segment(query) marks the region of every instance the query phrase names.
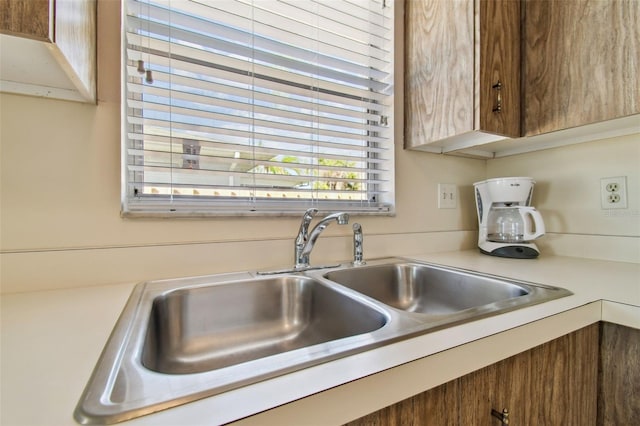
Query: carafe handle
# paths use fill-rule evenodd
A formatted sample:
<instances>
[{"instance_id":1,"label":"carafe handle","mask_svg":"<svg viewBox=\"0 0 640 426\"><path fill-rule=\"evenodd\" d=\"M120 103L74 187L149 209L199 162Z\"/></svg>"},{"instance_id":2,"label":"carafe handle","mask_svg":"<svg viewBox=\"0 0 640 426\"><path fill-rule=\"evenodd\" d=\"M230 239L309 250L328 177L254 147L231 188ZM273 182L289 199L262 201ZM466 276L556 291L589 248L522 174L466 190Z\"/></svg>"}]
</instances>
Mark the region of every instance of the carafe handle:
<instances>
[{"instance_id":1,"label":"carafe handle","mask_svg":"<svg viewBox=\"0 0 640 426\"><path fill-rule=\"evenodd\" d=\"M519 211L524 222L524 232L523 237L525 241L533 240L542 236L546 233L544 222L540 213L533 207L519 207Z\"/></svg>"}]
</instances>

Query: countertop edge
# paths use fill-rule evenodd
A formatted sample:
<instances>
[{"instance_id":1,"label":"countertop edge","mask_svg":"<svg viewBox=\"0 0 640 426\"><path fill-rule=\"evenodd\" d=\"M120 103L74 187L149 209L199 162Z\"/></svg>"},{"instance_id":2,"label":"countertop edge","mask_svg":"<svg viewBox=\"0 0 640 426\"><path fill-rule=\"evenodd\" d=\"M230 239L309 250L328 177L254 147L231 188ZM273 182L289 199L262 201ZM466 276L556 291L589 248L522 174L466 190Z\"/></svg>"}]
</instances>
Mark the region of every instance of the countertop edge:
<instances>
[{"instance_id":1,"label":"countertop edge","mask_svg":"<svg viewBox=\"0 0 640 426\"><path fill-rule=\"evenodd\" d=\"M265 426L288 424L304 424L313 423L313 419L322 419L322 423L338 425L351 421L384 407L425 391L519 353L592 324L601 320L602 301L595 301L582 306L467 343L446 350L342 385L312 396L233 423L238 426L260 425ZM384 390L377 392L373 389Z\"/></svg>"}]
</instances>

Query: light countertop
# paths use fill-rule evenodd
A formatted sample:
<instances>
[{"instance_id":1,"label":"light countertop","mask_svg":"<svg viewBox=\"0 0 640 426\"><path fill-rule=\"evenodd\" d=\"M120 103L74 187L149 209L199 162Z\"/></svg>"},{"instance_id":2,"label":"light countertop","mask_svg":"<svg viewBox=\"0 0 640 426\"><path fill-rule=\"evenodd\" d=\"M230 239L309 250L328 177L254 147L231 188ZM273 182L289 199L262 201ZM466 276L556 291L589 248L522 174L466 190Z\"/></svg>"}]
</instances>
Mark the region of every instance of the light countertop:
<instances>
[{"instance_id":1,"label":"light countertop","mask_svg":"<svg viewBox=\"0 0 640 426\"><path fill-rule=\"evenodd\" d=\"M437 331L254 384L123 423L129 425L221 424L241 419L238 424L338 424L343 423L600 320L640 328L640 264L543 255L535 260L502 259L483 255L472 249L468 251L409 256L413 259L570 289L574 295L541 304ZM2 295L1 385L0 423L4 425L75 425L72 413L112 329L135 283L128 284Z\"/></svg>"}]
</instances>

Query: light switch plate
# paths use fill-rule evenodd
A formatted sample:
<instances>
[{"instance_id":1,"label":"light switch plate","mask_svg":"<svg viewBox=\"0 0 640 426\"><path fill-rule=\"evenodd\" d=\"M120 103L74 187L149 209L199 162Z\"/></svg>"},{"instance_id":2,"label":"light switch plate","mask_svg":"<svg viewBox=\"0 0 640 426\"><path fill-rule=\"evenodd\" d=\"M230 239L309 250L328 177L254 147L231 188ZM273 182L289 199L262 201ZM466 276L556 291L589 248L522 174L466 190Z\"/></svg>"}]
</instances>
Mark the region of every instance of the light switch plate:
<instances>
[{"instance_id":1,"label":"light switch plate","mask_svg":"<svg viewBox=\"0 0 640 426\"><path fill-rule=\"evenodd\" d=\"M458 193L458 189L456 184L452 184L438 183L438 209L453 209L457 208Z\"/></svg>"}]
</instances>

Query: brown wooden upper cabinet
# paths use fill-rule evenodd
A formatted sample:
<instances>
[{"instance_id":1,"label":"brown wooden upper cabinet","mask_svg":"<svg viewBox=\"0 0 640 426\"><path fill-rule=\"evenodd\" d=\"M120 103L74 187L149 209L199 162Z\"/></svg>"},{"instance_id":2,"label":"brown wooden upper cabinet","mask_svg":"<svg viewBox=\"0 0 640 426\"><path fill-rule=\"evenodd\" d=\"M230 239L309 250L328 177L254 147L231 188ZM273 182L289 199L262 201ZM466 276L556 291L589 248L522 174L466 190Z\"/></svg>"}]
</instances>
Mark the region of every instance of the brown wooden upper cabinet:
<instances>
[{"instance_id":1,"label":"brown wooden upper cabinet","mask_svg":"<svg viewBox=\"0 0 640 426\"><path fill-rule=\"evenodd\" d=\"M96 0L0 0L0 39L2 46L0 50L0 91L5 92L86 102L96 102Z\"/></svg>"},{"instance_id":2,"label":"brown wooden upper cabinet","mask_svg":"<svg viewBox=\"0 0 640 426\"><path fill-rule=\"evenodd\" d=\"M406 34L405 57L405 147L430 151L465 147L477 140L496 140L495 135L515 137L520 136L520 2L509 0L477 0L455 1L427 0L422 1L408 0L405 5L405 30Z\"/></svg>"},{"instance_id":3,"label":"brown wooden upper cabinet","mask_svg":"<svg viewBox=\"0 0 640 426\"><path fill-rule=\"evenodd\" d=\"M553 0L529 0L522 2L524 15L523 25L524 53L523 85L524 97L523 120L525 137L640 113L640 0ZM640 117L636 128L640 131Z\"/></svg>"},{"instance_id":4,"label":"brown wooden upper cabinet","mask_svg":"<svg viewBox=\"0 0 640 426\"><path fill-rule=\"evenodd\" d=\"M43 41L50 41L50 35L52 32L51 26L53 17L50 8L49 0L0 0L0 27L3 33L19 36L37 39Z\"/></svg>"},{"instance_id":5,"label":"brown wooden upper cabinet","mask_svg":"<svg viewBox=\"0 0 640 426\"><path fill-rule=\"evenodd\" d=\"M405 0L405 148L425 151L471 155L489 158L631 133L640 132L640 25L640 1L636 0L490 0Z\"/></svg>"}]
</instances>

